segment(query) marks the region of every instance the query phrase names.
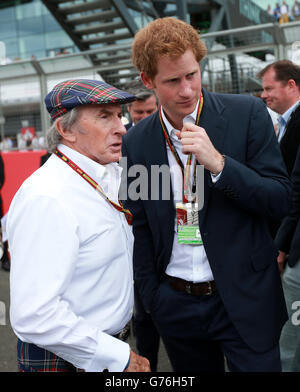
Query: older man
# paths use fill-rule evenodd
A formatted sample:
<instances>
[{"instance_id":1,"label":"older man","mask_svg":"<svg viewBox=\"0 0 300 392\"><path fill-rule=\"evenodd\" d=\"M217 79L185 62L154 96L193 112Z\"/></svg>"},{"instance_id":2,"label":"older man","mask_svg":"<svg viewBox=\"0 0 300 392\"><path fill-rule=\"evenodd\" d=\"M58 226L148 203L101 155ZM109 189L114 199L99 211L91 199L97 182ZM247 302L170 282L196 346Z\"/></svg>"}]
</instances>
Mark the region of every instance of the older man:
<instances>
[{"instance_id":1,"label":"older man","mask_svg":"<svg viewBox=\"0 0 300 392\"><path fill-rule=\"evenodd\" d=\"M53 154L44 165L25 181L14 198L9 211L7 227L12 262L11 277L11 324L18 338L18 363L21 371L75 371L79 369L87 371L149 371L148 361L134 353L124 341L125 328L132 316L133 298L131 213L118 201L118 190L120 179L120 169L117 163L121 155L122 135L126 132L121 120L121 104L133 101L135 97L103 82L82 79L66 81L58 84L45 98L46 106L54 122L47 135L49 149Z\"/></svg>"}]
</instances>

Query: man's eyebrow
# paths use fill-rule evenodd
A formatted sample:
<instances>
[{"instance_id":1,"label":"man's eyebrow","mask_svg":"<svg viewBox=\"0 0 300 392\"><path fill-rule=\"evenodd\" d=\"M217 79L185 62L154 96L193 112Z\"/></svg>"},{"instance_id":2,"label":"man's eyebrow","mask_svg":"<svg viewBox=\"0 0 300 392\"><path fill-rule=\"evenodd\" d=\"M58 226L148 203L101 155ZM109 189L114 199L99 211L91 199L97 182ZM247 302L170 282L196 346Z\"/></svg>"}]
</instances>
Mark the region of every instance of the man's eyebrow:
<instances>
[{"instance_id":1,"label":"man's eyebrow","mask_svg":"<svg viewBox=\"0 0 300 392\"><path fill-rule=\"evenodd\" d=\"M108 114L112 113L112 110L111 110L107 108L99 108L98 113L99 114Z\"/></svg>"},{"instance_id":2,"label":"man's eyebrow","mask_svg":"<svg viewBox=\"0 0 300 392\"><path fill-rule=\"evenodd\" d=\"M113 109L109 108L99 108L98 114L113 114L116 112ZM117 114L118 114L122 113L121 109Z\"/></svg>"}]
</instances>

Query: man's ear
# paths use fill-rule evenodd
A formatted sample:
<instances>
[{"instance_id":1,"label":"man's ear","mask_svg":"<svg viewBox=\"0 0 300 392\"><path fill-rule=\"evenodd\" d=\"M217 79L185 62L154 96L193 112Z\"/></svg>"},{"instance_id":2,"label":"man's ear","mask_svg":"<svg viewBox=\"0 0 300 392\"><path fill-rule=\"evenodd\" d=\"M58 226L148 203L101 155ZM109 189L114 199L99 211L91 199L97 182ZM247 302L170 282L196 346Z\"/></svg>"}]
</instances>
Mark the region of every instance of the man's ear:
<instances>
[{"instance_id":1,"label":"man's ear","mask_svg":"<svg viewBox=\"0 0 300 392\"><path fill-rule=\"evenodd\" d=\"M293 89L298 86L296 84L296 83L294 79L289 79L287 83L288 86Z\"/></svg>"},{"instance_id":2,"label":"man's ear","mask_svg":"<svg viewBox=\"0 0 300 392\"><path fill-rule=\"evenodd\" d=\"M154 82L152 80L148 75L143 72L141 72L140 75L140 77L143 83L147 89L151 90L155 88Z\"/></svg>"},{"instance_id":3,"label":"man's ear","mask_svg":"<svg viewBox=\"0 0 300 392\"><path fill-rule=\"evenodd\" d=\"M62 139L68 142L73 143L76 141L76 134L73 130L69 129L66 129L62 124L62 119L61 117L56 120L56 126L57 132L61 135Z\"/></svg>"}]
</instances>

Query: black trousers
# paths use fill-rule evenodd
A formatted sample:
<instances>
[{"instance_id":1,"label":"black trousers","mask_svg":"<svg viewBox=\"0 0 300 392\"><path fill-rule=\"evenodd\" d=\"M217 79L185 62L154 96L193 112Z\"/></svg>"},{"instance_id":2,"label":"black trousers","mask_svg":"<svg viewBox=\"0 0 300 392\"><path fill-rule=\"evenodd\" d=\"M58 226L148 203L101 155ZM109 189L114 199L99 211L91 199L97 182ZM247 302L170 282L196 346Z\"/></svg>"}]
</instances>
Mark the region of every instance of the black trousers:
<instances>
[{"instance_id":1,"label":"black trousers","mask_svg":"<svg viewBox=\"0 0 300 392\"><path fill-rule=\"evenodd\" d=\"M145 357L149 360L150 364L151 371L153 372L157 371L158 355L160 338L159 334L150 314L146 312L144 308L138 291L135 286L134 297L135 295L135 312L133 318L133 331L136 339L136 343L137 349L139 354Z\"/></svg>"},{"instance_id":2,"label":"black trousers","mask_svg":"<svg viewBox=\"0 0 300 392\"><path fill-rule=\"evenodd\" d=\"M154 299L152 310L152 316L163 340L174 371L211 372L225 372L224 356L226 357L228 368L230 372L281 372L279 344L277 344L268 351L263 353L254 351L243 341L229 318L218 292L208 296L192 296L184 292L176 291L170 286L168 281L163 281Z\"/></svg>"}]
</instances>

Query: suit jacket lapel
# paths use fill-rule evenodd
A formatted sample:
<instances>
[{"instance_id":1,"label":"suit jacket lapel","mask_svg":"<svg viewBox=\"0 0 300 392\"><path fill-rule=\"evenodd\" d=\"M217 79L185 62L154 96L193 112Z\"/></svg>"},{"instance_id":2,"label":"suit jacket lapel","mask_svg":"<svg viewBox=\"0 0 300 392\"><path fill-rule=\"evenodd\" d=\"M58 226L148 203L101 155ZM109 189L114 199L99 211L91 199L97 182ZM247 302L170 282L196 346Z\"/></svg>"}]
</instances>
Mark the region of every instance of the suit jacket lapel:
<instances>
[{"instance_id":1,"label":"suit jacket lapel","mask_svg":"<svg viewBox=\"0 0 300 392\"><path fill-rule=\"evenodd\" d=\"M205 129L212 143L217 150L222 153L225 135L228 121L227 120L223 113L225 108L220 99L203 89L204 103L199 125Z\"/></svg>"},{"instance_id":2,"label":"suit jacket lapel","mask_svg":"<svg viewBox=\"0 0 300 392\"><path fill-rule=\"evenodd\" d=\"M222 154L223 150L224 139L226 132L228 121L223 114L225 108L220 100L215 96L203 89L204 103L203 108L200 119L199 126L204 128L210 139L215 148ZM205 169L204 178L204 203L203 207L199 212L199 222L200 228L204 219L210 195L212 182L210 173Z\"/></svg>"}]
</instances>

